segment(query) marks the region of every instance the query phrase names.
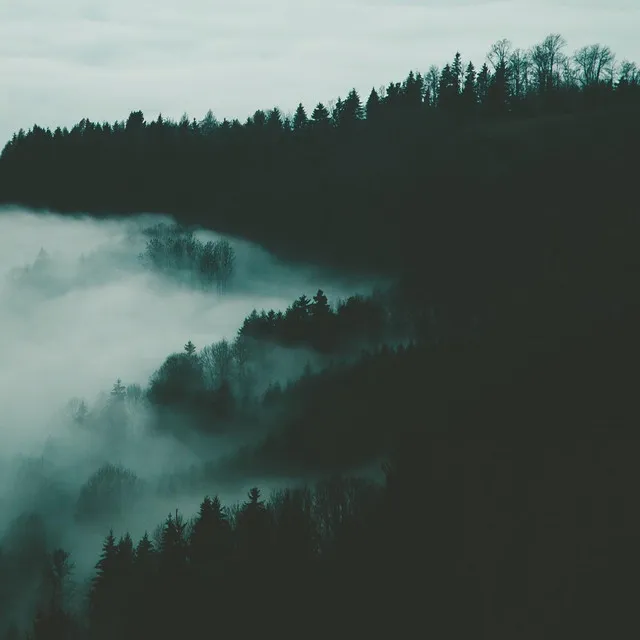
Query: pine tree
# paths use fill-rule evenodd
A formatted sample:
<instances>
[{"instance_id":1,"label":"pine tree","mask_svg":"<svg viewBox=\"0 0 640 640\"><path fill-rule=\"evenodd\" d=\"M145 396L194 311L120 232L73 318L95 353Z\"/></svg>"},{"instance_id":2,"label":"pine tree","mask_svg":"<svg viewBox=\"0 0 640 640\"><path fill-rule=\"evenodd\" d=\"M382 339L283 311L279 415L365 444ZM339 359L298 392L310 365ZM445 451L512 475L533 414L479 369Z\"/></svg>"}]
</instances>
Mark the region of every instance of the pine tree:
<instances>
[{"instance_id":1,"label":"pine tree","mask_svg":"<svg viewBox=\"0 0 640 640\"><path fill-rule=\"evenodd\" d=\"M311 123L314 129L319 130L326 130L330 124L331 120L331 116L329 112L325 106L320 102L315 108L312 114L312 121Z\"/></svg>"},{"instance_id":2,"label":"pine tree","mask_svg":"<svg viewBox=\"0 0 640 640\"><path fill-rule=\"evenodd\" d=\"M155 559L155 550L147 532L146 531L136 547L134 557L134 566L141 570L148 571L152 570Z\"/></svg>"},{"instance_id":3,"label":"pine tree","mask_svg":"<svg viewBox=\"0 0 640 640\"><path fill-rule=\"evenodd\" d=\"M196 353L196 348L194 344L193 344L191 340L189 340L184 346L184 350L186 354L190 357L194 357Z\"/></svg>"},{"instance_id":4,"label":"pine tree","mask_svg":"<svg viewBox=\"0 0 640 640\"><path fill-rule=\"evenodd\" d=\"M122 379L118 378L114 385L110 394L112 401L123 402L126 395L126 387L122 383Z\"/></svg>"},{"instance_id":5,"label":"pine tree","mask_svg":"<svg viewBox=\"0 0 640 640\"><path fill-rule=\"evenodd\" d=\"M268 513L267 508L263 500L261 500L261 492L256 486L248 492L248 500L243 505L238 516L238 520L237 524L240 537L240 542L242 549L246 554L247 559L251 562L256 562L265 559L263 554L269 541L268 520Z\"/></svg>"},{"instance_id":6,"label":"pine tree","mask_svg":"<svg viewBox=\"0 0 640 640\"><path fill-rule=\"evenodd\" d=\"M186 527L186 523L183 517L176 511L175 517L170 513L163 527L159 552L161 570L174 577L182 572L186 566L187 552Z\"/></svg>"},{"instance_id":7,"label":"pine tree","mask_svg":"<svg viewBox=\"0 0 640 640\"><path fill-rule=\"evenodd\" d=\"M476 74L474 66L472 62L469 62L465 75L465 80L462 95L462 101L465 113L473 113L477 106L478 100L476 82Z\"/></svg>"},{"instance_id":8,"label":"pine tree","mask_svg":"<svg viewBox=\"0 0 640 640\"><path fill-rule=\"evenodd\" d=\"M415 110L423 105L425 86L425 81L423 77L420 73L415 74L412 70L403 84L403 101L408 108Z\"/></svg>"},{"instance_id":9,"label":"pine tree","mask_svg":"<svg viewBox=\"0 0 640 640\"><path fill-rule=\"evenodd\" d=\"M293 123L293 133L300 133L306 130L308 126L309 122L306 111L301 102L297 108L294 116Z\"/></svg>"},{"instance_id":10,"label":"pine tree","mask_svg":"<svg viewBox=\"0 0 640 640\"><path fill-rule=\"evenodd\" d=\"M493 75L489 83L486 102L489 112L498 115L502 115L508 110L509 106L508 81L506 64L501 62L497 66Z\"/></svg>"},{"instance_id":11,"label":"pine tree","mask_svg":"<svg viewBox=\"0 0 640 640\"><path fill-rule=\"evenodd\" d=\"M460 95L462 89L463 73L463 68L461 56L460 52L456 52L453 62L451 66L451 79L452 95L456 97Z\"/></svg>"},{"instance_id":12,"label":"pine tree","mask_svg":"<svg viewBox=\"0 0 640 640\"><path fill-rule=\"evenodd\" d=\"M443 109L448 110L452 108L454 101L454 88L452 71L450 65L448 64L443 67L440 75L438 91L438 106Z\"/></svg>"},{"instance_id":13,"label":"pine tree","mask_svg":"<svg viewBox=\"0 0 640 640\"><path fill-rule=\"evenodd\" d=\"M485 62L477 76L477 80L476 84L477 90L477 95L479 104L484 105L486 104L489 88L491 77L490 79L490 75L489 68Z\"/></svg>"},{"instance_id":14,"label":"pine tree","mask_svg":"<svg viewBox=\"0 0 640 640\"><path fill-rule=\"evenodd\" d=\"M110 530L103 544L101 556L96 566L96 574L92 581L89 603L90 627L95 636L101 638L107 638L116 628L116 623L114 619L115 610L117 606L117 590L118 586L117 577L117 544L112 530Z\"/></svg>"},{"instance_id":15,"label":"pine tree","mask_svg":"<svg viewBox=\"0 0 640 640\"><path fill-rule=\"evenodd\" d=\"M373 121L379 116L380 112L380 107L381 103L379 95L373 87L371 91L367 100L365 108L366 117L367 121Z\"/></svg>"},{"instance_id":16,"label":"pine tree","mask_svg":"<svg viewBox=\"0 0 640 640\"><path fill-rule=\"evenodd\" d=\"M352 89L343 103L342 108L339 112L339 126L352 126L357 122L363 120L365 115L359 94L355 89Z\"/></svg>"},{"instance_id":17,"label":"pine tree","mask_svg":"<svg viewBox=\"0 0 640 640\"><path fill-rule=\"evenodd\" d=\"M231 529L227 517L217 496L212 499L206 496L201 504L198 515L193 525L189 542L189 551L191 560L196 569L208 573L216 568L221 568L223 560L230 550L231 546Z\"/></svg>"}]
</instances>

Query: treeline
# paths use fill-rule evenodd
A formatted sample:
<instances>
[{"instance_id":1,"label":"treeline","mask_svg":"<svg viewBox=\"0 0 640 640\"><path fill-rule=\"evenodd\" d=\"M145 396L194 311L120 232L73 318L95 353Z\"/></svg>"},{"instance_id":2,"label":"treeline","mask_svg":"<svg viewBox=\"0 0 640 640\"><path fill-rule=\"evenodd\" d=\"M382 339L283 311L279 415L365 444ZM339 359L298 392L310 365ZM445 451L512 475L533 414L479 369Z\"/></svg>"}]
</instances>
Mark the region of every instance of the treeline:
<instances>
[{"instance_id":1,"label":"treeline","mask_svg":"<svg viewBox=\"0 0 640 640\"><path fill-rule=\"evenodd\" d=\"M206 287L216 284L218 291L223 291L227 286L234 271L235 251L227 240L210 241L204 242L194 237L193 233L177 224L172 225L158 224L143 230L143 234L147 237L146 248L140 256L141 263L150 268L174 277L181 277Z\"/></svg>"},{"instance_id":2,"label":"treeline","mask_svg":"<svg viewBox=\"0 0 640 640\"><path fill-rule=\"evenodd\" d=\"M224 339L199 348L188 340L182 352L170 354L152 376L145 389L136 384L126 386L118 379L107 397L90 408L84 400L76 398L67 405L67 414L84 429L108 431L115 440L125 433L142 407L154 410L156 428L175 432L187 426L208 434L232 432L243 422L253 424L262 422L267 408L273 406L284 390L294 388L299 377L304 373L306 379L332 365L344 364L358 358L362 352L374 350L387 341L409 340L411 326L399 309L391 310L384 294L379 293L367 298L357 295L338 302L332 307L323 291L319 289L312 299L303 294L284 311L253 311L244 321L233 341Z\"/></svg>"},{"instance_id":3,"label":"treeline","mask_svg":"<svg viewBox=\"0 0 640 640\"><path fill-rule=\"evenodd\" d=\"M636 410L625 365L639 353L635 324L637 308L606 309L598 321L594 313L584 325L564 326L559 320L549 328L540 323L536 335L521 332L525 322L515 317L488 327L436 314L403 314L401 306L387 307L383 297L352 298L332 308L321 290L312 299L302 296L285 311L251 312L233 341L223 340L198 349L190 340L182 352L170 355L150 379L146 388L117 382L106 402L90 409L78 400L69 408L76 422L84 428L102 430L117 444L135 424L139 409L154 429L182 437L194 431L204 434L252 434L252 444L221 461L172 479L169 485L197 491L211 481L244 474L304 474L344 469L367 463L389 452L409 433L465 432L476 429L485 436L515 438L554 433L563 438L603 429L615 437L629 433ZM403 318L405 334L398 331L394 313ZM551 310L561 317L560 307Z\"/></svg>"},{"instance_id":4,"label":"treeline","mask_svg":"<svg viewBox=\"0 0 640 640\"><path fill-rule=\"evenodd\" d=\"M141 112L133 111L125 122L96 123L86 118L72 128L52 131L39 127L17 132L0 157L0 201L59 210L95 213L170 212L183 222L235 233L296 257L391 268L427 262L431 272L438 263L448 274L456 263L471 265L478 257L467 244L467 235L486 245L488 254L506 257L494 236L510 232L503 215L519 208L519 220L527 219L530 206L561 207L569 185L594 169L589 157L615 149L622 128L625 136L618 153L629 145L638 128L629 129L629 110L635 113L640 97L640 72L633 62L617 64L610 48L594 44L567 55L564 38L554 33L525 52L504 39L492 46L485 63L475 66L458 54L441 69L433 66L423 73L411 72L405 80L371 92L365 100L354 89L331 105L319 104L309 111L301 104L290 118L277 109L259 110L245 122L218 119L210 112L200 121L184 116L179 123L161 118L147 122ZM598 189L597 183L616 168L599 166L600 180L590 182L588 190ZM420 219L423 238L411 233ZM492 276L484 264L482 277ZM580 195L571 194L582 207Z\"/></svg>"}]
</instances>

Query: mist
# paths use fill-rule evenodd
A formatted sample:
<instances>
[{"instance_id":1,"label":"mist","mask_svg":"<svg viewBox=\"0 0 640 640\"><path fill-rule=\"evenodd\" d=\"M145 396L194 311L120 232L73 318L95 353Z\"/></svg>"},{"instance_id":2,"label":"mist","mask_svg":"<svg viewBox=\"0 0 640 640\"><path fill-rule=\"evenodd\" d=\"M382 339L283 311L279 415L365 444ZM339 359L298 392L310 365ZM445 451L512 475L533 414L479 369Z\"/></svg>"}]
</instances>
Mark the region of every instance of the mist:
<instances>
[{"instance_id":1,"label":"mist","mask_svg":"<svg viewBox=\"0 0 640 640\"><path fill-rule=\"evenodd\" d=\"M235 252L235 270L226 291L194 286L192 282L146 269L139 258L146 244L143 230L157 224L172 224L171 219L154 216L100 220L81 216L67 217L12 208L0 214L0 466L0 540L19 516L36 513L44 519L49 544L60 544L72 549L79 578L88 576L110 522L78 523L73 520L82 486L103 465L119 465L135 474L137 491L144 492L144 500L132 501L122 519L116 523L120 534L129 530L134 538L149 530L178 506L191 517L205 493L199 490L177 496L161 491L162 478L183 474L230 452L247 440L227 434L218 437L182 439L149 431L145 403L128 403L127 434L105 434L79 428L71 418L81 401L91 408L105 406L116 380L143 388L170 353L181 352L189 339L199 349L223 339L233 340L245 317L254 309L285 309L297 296L322 288L332 300L370 291L373 285L362 279L345 279L310 265L288 265L250 243L227 237ZM298 377L312 355L304 350L278 348L272 380L281 381ZM218 494L227 505L241 500L256 478L248 478L238 485L211 486L206 493ZM203 242L220 240L217 234L195 230L194 235Z\"/></svg>"}]
</instances>

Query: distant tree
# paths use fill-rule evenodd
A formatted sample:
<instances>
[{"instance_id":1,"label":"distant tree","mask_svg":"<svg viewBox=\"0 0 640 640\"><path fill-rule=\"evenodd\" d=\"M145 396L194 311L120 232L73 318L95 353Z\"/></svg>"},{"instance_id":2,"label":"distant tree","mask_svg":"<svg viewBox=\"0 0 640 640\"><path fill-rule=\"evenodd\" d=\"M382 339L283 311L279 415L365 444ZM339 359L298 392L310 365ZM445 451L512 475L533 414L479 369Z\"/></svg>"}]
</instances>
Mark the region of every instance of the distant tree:
<instances>
[{"instance_id":1,"label":"distant tree","mask_svg":"<svg viewBox=\"0 0 640 640\"><path fill-rule=\"evenodd\" d=\"M452 95L459 96L462 90L464 74L464 69L460 52L456 52L453 62L450 68L451 70L451 89Z\"/></svg>"},{"instance_id":2,"label":"distant tree","mask_svg":"<svg viewBox=\"0 0 640 640\"><path fill-rule=\"evenodd\" d=\"M598 44L595 44L582 47L575 52L573 56L573 60L578 67L579 81L584 88L601 84L606 71L612 76L612 71L615 60L615 56L609 47Z\"/></svg>"},{"instance_id":3,"label":"distant tree","mask_svg":"<svg viewBox=\"0 0 640 640\"><path fill-rule=\"evenodd\" d=\"M508 88L509 87L507 73L507 67L501 63L496 69L493 74L490 81L487 93L486 102L489 113L501 115L508 111L510 104Z\"/></svg>"},{"instance_id":4,"label":"distant tree","mask_svg":"<svg viewBox=\"0 0 640 640\"><path fill-rule=\"evenodd\" d=\"M219 292L225 291L228 286L234 270L235 256L235 252L230 243L226 240L220 240L214 244L213 258L216 266L216 279Z\"/></svg>"},{"instance_id":5,"label":"distant tree","mask_svg":"<svg viewBox=\"0 0 640 640\"><path fill-rule=\"evenodd\" d=\"M98 637L108 637L108 633L117 628L117 622L114 618L114 609L116 604L118 591L117 574L117 544L112 530L110 530L103 543L101 556L96 566L96 574L92 581L89 599L89 613L90 627Z\"/></svg>"},{"instance_id":6,"label":"distant tree","mask_svg":"<svg viewBox=\"0 0 640 640\"><path fill-rule=\"evenodd\" d=\"M159 548L159 575L165 596L169 603L179 598L180 593L184 594L183 584L187 578L188 546L187 523L177 509L175 515L170 514L165 521L162 529Z\"/></svg>"},{"instance_id":7,"label":"distant tree","mask_svg":"<svg viewBox=\"0 0 640 640\"><path fill-rule=\"evenodd\" d=\"M300 133L304 131L308 128L309 122L307 114L304 107L301 102L297 108L294 115L292 127L294 133Z\"/></svg>"},{"instance_id":8,"label":"distant tree","mask_svg":"<svg viewBox=\"0 0 640 640\"><path fill-rule=\"evenodd\" d=\"M331 116L328 110L322 103L318 103L313 112L311 118L311 123L313 128L318 131L326 131L329 125L331 120Z\"/></svg>"},{"instance_id":9,"label":"distant tree","mask_svg":"<svg viewBox=\"0 0 640 640\"><path fill-rule=\"evenodd\" d=\"M134 565L146 574L151 572L154 562L155 550L146 531L136 547L134 559Z\"/></svg>"},{"instance_id":10,"label":"distant tree","mask_svg":"<svg viewBox=\"0 0 640 640\"><path fill-rule=\"evenodd\" d=\"M189 550L191 561L198 570L202 570L205 575L211 576L213 571L217 570L218 578L223 577L220 572L223 568L222 564L227 560L232 548L232 531L226 514L217 495L212 499L207 496L200 505L200 509L191 529L189 544Z\"/></svg>"},{"instance_id":11,"label":"distant tree","mask_svg":"<svg viewBox=\"0 0 640 640\"><path fill-rule=\"evenodd\" d=\"M462 91L462 100L463 110L467 113L471 113L475 112L478 103L478 99L476 83L476 74L474 66L472 62L469 62L466 70L464 84Z\"/></svg>"},{"instance_id":12,"label":"distant tree","mask_svg":"<svg viewBox=\"0 0 640 640\"><path fill-rule=\"evenodd\" d=\"M421 107L423 103L423 98L425 90L425 80L421 74L410 71L406 79L403 84L403 93L405 105L410 109L415 111Z\"/></svg>"},{"instance_id":13,"label":"distant tree","mask_svg":"<svg viewBox=\"0 0 640 640\"><path fill-rule=\"evenodd\" d=\"M619 73L616 85L616 92L623 96L631 96L635 93L638 94L640 89L640 70L636 64L625 59L620 66Z\"/></svg>"},{"instance_id":14,"label":"distant tree","mask_svg":"<svg viewBox=\"0 0 640 640\"><path fill-rule=\"evenodd\" d=\"M272 134L277 134L282 133L284 124L283 123L283 117L281 112L279 108L275 107L268 111L265 127Z\"/></svg>"},{"instance_id":15,"label":"distant tree","mask_svg":"<svg viewBox=\"0 0 640 640\"><path fill-rule=\"evenodd\" d=\"M144 128L145 124L144 116L142 111L132 111L129 116L126 123L126 128L127 132L136 132L140 131Z\"/></svg>"},{"instance_id":16,"label":"distant tree","mask_svg":"<svg viewBox=\"0 0 640 640\"><path fill-rule=\"evenodd\" d=\"M184 350L187 356L191 357L195 356L196 352L196 348L194 344L193 344L191 340L189 340L184 346Z\"/></svg>"},{"instance_id":17,"label":"distant tree","mask_svg":"<svg viewBox=\"0 0 640 640\"><path fill-rule=\"evenodd\" d=\"M270 514L258 488L254 487L248 492L248 500L242 506L237 516L236 528L238 539L238 548L243 571L251 575L253 580L262 582L267 578L266 569L269 558L269 550L271 539Z\"/></svg>"},{"instance_id":18,"label":"distant tree","mask_svg":"<svg viewBox=\"0 0 640 640\"><path fill-rule=\"evenodd\" d=\"M527 53L518 48L511 52L509 59L507 77L510 84L510 95L517 101L523 100L529 90L529 78L530 62Z\"/></svg>"},{"instance_id":19,"label":"distant tree","mask_svg":"<svg viewBox=\"0 0 640 640\"><path fill-rule=\"evenodd\" d=\"M456 97L454 93L454 86L452 71L450 65L446 64L441 71L439 81L437 95L438 93L438 106L443 109L450 110L455 101Z\"/></svg>"},{"instance_id":20,"label":"distant tree","mask_svg":"<svg viewBox=\"0 0 640 640\"><path fill-rule=\"evenodd\" d=\"M487 55L487 59L493 67L494 71L500 67L506 68L512 54L513 45L510 40L504 38L491 45L491 46Z\"/></svg>"},{"instance_id":21,"label":"distant tree","mask_svg":"<svg viewBox=\"0 0 640 640\"><path fill-rule=\"evenodd\" d=\"M211 285L215 280L217 275L218 267L216 260L216 252L215 248L216 244L212 241L209 241L201 247L198 260L198 269L205 283Z\"/></svg>"},{"instance_id":22,"label":"distant tree","mask_svg":"<svg viewBox=\"0 0 640 640\"><path fill-rule=\"evenodd\" d=\"M439 69L436 65L431 65L426 75L425 80L426 86L428 90L431 102L429 106L436 106L439 102L439 94L441 73Z\"/></svg>"},{"instance_id":23,"label":"distant tree","mask_svg":"<svg viewBox=\"0 0 640 640\"><path fill-rule=\"evenodd\" d=\"M207 386L213 388L220 386L224 381L228 381L234 376L235 362L235 356L233 346L226 340L224 339L218 342L208 345L202 349L199 357Z\"/></svg>"},{"instance_id":24,"label":"distant tree","mask_svg":"<svg viewBox=\"0 0 640 640\"><path fill-rule=\"evenodd\" d=\"M72 619L66 608L71 576L75 565L70 561L70 554L62 549L55 549L49 556L43 578L43 601L35 618L33 634L34 639L40 640L69 637L73 628Z\"/></svg>"},{"instance_id":25,"label":"distant tree","mask_svg":"<svg viewBox=\"0 0 640 640\"><path fill-rule=\"evenodd\" d=\"M341 120L341 124L352 124L365 118L364 108L359 95L356 89L352 89L348 94L344 102L340 116Z\"/></svg>"},{"instance_id":26,"label":"distant tree","mask_svg":"<svg viewBox=\"0 0 640 640\"><path fill-rule=\"evenodd\" d=\"M110 394L112 401L117 402L123 402L126 396L126 387L122 383L122 381L119 377L114 384L112 390Z\"/></svg>"},{"instance_id":27,"label":"distant tree","mask_svg":"<svg viewBox=\"0 0 640 640\"><path fill-rule=\"evenodd\" d=\"M534 46L530 51L529 56L535 75L538 91L541 93L548 93L557 87L559 74L558 67L562 60L562 50L566 45L566 40L559 34L550 34L545 38L543 42Z\"/></svg>"},{"instance_id":28,"label":"distant tree","mask_svg":"<svg viewBox=\"0 0 640 640\"><path fill-rule=\"evenodd\" d=\"M204 387L202 367L198 359L183 353L170 355L159 369L152 376L147 394L150 401L157 405L186 405L195 398Z\"/></svg>"},{"instance_id":29,"label":"distant tree","mask_svg":"<svg viewBox=\"0 0 640 640\"><path fill-rule=\"evenodd\" d=\"M141 403L144 397L144 393L142 387L138 384L129 384L126 389L126 399L129 406L135 406Z\"/></svg>"},{"instance_id":30,"label":"distant tree","mask_svg":"<svg viewBox=\"0 0 640 640\"><path fill-rule=\"evenodd\" d=\"M488 86L486 103L490 112L494 114L504 114L509 108L509 62L512 51L512 43L507 39L502 39L492 45L487 55L487 59L492 64L494 71Z\"/></svg>"},{"instance_id":31,"label":"distant tree","mask_svg":"<svg viewBox=\"0 0 640 640\"><path fill-rule=\"evenodd\" d=\"M367 100L365 108L366 118L369 121L373 121L379 116L381 100L375 88L372 89Z\"/></svg>"},{"instance_id":32,"label":"distant tree","mask_svg":"<svg viewBox=\"0 0 640 640\"><path fill-rule=\"evenodd\" d=\"M485 105L487 101L491 79L491 75L488 67L485 62L477 76L477 80L476 84L477 90L478 100L480 104Z\"/></svg>"},{"instance_id":33,"label":"distant tree","mask_svg":"<svg viewBox=\"0 0 640 640\"><path fill-rule=\"evenodd\" d=\"M86 482L82 485L76 507L76 517L82 521L98 521L111 520L115 517L120 517L126 509L134 505L140 495L141 487L140 482L135 473L119 465L105 464L92 474Z\"/></svg>"},{"instance_id":34,"label":"distant tree","mask_svg":"<svg viewBox=\"0 0 640 640\"><path fill-rule=\"evenodd\" d=\"M199 124L199 128L201 132L205 135L210 135L214 133L219 127L219 123L213 114L212 110L208 110L206 114Z\"/></svg>"},{"instance_id":35,"label":"distant tree","mask_svg":"<svg viewBox=\"0 0 640 640\"><path fill-rule=\"evenodd\" d=\"M325 317L332 313L327 297L320 288L313 297L313 302L309 306L310 313L312 317L317 318Z\"/></svg>"}]
</instances>

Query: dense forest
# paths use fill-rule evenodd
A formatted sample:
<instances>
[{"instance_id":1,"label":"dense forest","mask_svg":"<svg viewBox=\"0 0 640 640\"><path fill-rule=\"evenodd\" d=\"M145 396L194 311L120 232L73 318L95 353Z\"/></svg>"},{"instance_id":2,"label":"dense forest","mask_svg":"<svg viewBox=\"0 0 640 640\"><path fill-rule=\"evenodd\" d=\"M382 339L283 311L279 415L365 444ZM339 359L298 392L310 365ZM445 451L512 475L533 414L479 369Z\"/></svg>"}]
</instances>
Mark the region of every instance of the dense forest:
<instances>
[{"instance_id":1,"label":"dense forest","mask_svg":"<svg viewBox=\"0 0 640 640\"><path fill-rule=\"evenodd\" d=\"M277 109L258 111L244 123L214 118L148 121L136 110L123 122L97 124L86 118L71 129L18 131L0 156L0 202L72 215L82 212L98 217L144 213L171 214L178 226L150 228L142 264L157 270L192 275L224 296L236 259L230 243L200 244L188 231L193 225L252 240L285 259L394 278L390 287L330 302L322 289L302 295L284 309L254 310L232 339L195 346L185 326L184 347L165 358L144 388L118 380L100 407L75 398L68 408L78 431L106 432L118 450L137 411L144 411L154 429L183 441L231 434L243 438L244 446L190 473L166 478L162 491L179 498L181 485L206 495L197 514L175 513L135 540L117 515L146 497L133 470L106 464L85 482L73 517L103 528L104 542L89 583L75 582L73 549L50 548L37 515L24 515L0 539L0 613L16 608L22 588L39 593L26 634L34 640L56 639L279 635L293 637L423 635L444 638L622 637L632 626L640 559L637 378L640 258L637 180L640 136L640 68L601 45L588 45L568 55L563 37L554 33L525 51L502 39L491 47L485 63L475 66L457 53L451 62L371 92L365 101L354 90L332 102L286 116ZM240 477L296 477L293 486L264 497L256 486L242 503L223 505L216 494L226 479ZM294 377L280 375L279 361L297 356ZM380 469L380 479L365 479L353 471L368 464ZM8 638L25 638L23 628L0 626Z\"/></svg>"}]
</instances>

